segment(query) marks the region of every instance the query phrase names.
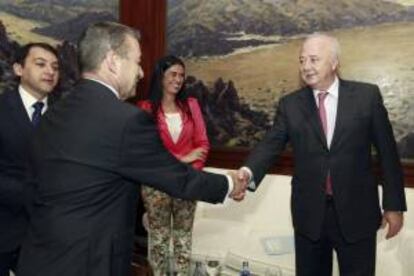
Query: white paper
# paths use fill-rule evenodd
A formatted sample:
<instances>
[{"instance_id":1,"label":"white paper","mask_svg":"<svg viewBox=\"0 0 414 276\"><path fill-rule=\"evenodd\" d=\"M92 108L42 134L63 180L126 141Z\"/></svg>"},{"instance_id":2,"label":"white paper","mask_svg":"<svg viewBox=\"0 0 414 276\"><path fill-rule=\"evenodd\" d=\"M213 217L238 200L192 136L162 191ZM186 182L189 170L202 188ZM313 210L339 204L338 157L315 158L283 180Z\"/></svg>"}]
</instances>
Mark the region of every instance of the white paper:
<instances>
[{"instance_id":1,"label":"white paper","mask_svg":"<svg viewBox=\"0 0 414 276\"><path fill-rule=\"evenodd\" d=\"M261 238L261 242L264 248L265 252L269 255L273 255L290 254L294 252L294 240L292 236L272 236L268 237L265 237Z\"/></svg>"}]
</instances>

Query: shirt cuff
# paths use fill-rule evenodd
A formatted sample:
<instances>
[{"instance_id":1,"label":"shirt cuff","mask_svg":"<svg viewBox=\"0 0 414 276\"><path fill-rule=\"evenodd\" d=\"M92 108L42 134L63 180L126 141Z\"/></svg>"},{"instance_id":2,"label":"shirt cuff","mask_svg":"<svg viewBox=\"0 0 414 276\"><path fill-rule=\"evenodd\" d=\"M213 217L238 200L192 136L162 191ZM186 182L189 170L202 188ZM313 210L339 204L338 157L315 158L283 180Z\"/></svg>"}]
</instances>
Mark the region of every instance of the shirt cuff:
<instances>
[{"instance_id":1,"label":"shirt cuff","mask_svg":"<svg viewBox=\"0 0 414 276\"><path fill-rule=\"evenodd\" d=\"M248 173L249 177L248 184L248 188L254 190L257 188L256 185L255 180L254 182L253 174L250 168L244 166L240 168L242 169L240 170L243 170Z\"/></svg>"},{"instance_id":2,"label":"shirt cuff","mask_svg":"<svg viewBox=\"0 0 414 276\"><path fill-rule=\"evenodd\" d=\"M232 191L233 191L234 187L233 179L228 175L224 175L227 177L228 183L228 189L226 197L227 199Z\"/></svg>"}]
</instances>

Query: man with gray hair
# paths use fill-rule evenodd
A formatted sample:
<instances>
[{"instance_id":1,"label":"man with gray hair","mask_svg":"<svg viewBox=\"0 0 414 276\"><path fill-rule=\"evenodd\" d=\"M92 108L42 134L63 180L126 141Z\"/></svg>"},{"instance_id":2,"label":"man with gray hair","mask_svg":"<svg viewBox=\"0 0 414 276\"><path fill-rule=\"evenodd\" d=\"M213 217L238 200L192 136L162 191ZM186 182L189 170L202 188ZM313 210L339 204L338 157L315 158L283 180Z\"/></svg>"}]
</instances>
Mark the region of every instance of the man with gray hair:
<instances>
[{"instance_id":1,"label":"man with gray hair","mask_svg":"<svg viewBox=\"0 0 414 276\"><path fill-rule=\"evenodd\" d=\"M121 101L134 95L137 81L144 76L140 65L141 53L137 32L126 26L116 23L103 22L92 25L85 31L78 44L82 79L65 98L46 113L34 138L33 153L33 169L37 184L34 206L28 233L23 245L18 270L18 276L126 276L130 274L134 230L139 183L146 184L180 198L201 200L213 203L222 202L231 191L230 196L240 193L245 187L225 176L196 171L173 157L162 145L155 123L147 114L136 107Z\"/></svg>"},{"instance_id":2,"label":"man with gray hair","mask_svg":"<svg viewBox=\"0 0 414 276\"><path fill-rule=\"evenodd\" d=\"M388 225L387 239L397 235L403 224L403 213L406 209L402 170L391 125L379 89L376 85L340 79L338 75L339 61L339 42L333 37L322 34L314 34L305 39L299 55L299 70L304 87L280 99L273 127L252 152L245 164L238 172L238 177L248 183L254 191L269 169L290 141L295 164L292 179L292 194L291 203L293 224L295 235L296 276L328 276L332 274L333 249L337 252L340 275L371 276L375 275L376 232L381 224ZM372 145L376 150L383 174L382 188L383 202L380 210L377 178L373 172L372 155ZM240 200L245 195L241 194L237 196Z\"/></svg>"}]
</instances>

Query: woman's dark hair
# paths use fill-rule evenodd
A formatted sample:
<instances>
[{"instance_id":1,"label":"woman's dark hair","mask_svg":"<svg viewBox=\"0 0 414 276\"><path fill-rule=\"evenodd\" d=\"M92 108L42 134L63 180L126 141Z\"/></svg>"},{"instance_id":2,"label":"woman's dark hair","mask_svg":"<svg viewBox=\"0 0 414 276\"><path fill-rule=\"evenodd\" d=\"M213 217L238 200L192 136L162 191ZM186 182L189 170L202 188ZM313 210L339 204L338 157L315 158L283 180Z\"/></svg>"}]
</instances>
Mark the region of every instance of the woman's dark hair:
<instances>
[{"instance_id":1,"label":"woman's dark hair","mask_svg":"<svg viewBox=\"0 0 414 276\"><path fill-rule=\"evenodd\" d=\"M161 106L161 101L163 97L163 80L165 72L171 67L175 65L181 65L185 70L185 65L183 61L179 58L173 55L169 55L159 59L155 66L154 70L151 77L148 99L151 103L152 107L152 113L155 118L157 113ZM189 108L186 100L188 97L183 85L180 90L176 96L176 100L177 104L181 110L185 113L189 113Z\"/></svg>"}]
</instances>

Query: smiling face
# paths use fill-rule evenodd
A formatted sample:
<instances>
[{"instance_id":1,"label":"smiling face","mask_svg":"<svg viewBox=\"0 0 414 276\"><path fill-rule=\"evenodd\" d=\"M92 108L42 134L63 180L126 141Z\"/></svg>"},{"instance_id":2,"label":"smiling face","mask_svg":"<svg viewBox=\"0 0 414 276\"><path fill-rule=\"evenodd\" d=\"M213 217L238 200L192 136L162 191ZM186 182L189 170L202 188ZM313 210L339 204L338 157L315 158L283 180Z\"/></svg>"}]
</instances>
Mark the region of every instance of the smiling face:
<instances>
[{"instance_id":1,"label":"smiling face","mask_svg":"<svg viewBox=\"0 0 414 276\"><path fill-rule=\"evenodd\" d=\"M167 94L176 96L181 89L183 85L185 76L185 70L183 66L179 64L175 64L170 67L164 72L163 81L163 92L165 96Z\"/></svg>"},{"instance_id":2,"label":"smiling face","mask_svg":"<svg viewBox=\"0 0 414 276\"><path fill-rule=\"evenodd\" d=\"M20 85L29 93L38 99L42 99L56 87L59 76L59 67L58 60L54 53L40 47L35 46L30 49L27 56L22 64L16 63L13 66L15 74L20 77Z\"/></svg>"},{"instance_id":3,"label":"smiling face","mask_svg":"<svg viewBox=\"0 0 414 276\"><path fill-rule=\"evenodd\" d=\"M301 77L305 84L314 89L323 90L327 90L334 81L336 75L338 64L337 56L335 53L334 39L326 36L316 36L307 39L304 43L300 52L299 61L300 65L299 68Z\"/></svg>"}]
</instances>

